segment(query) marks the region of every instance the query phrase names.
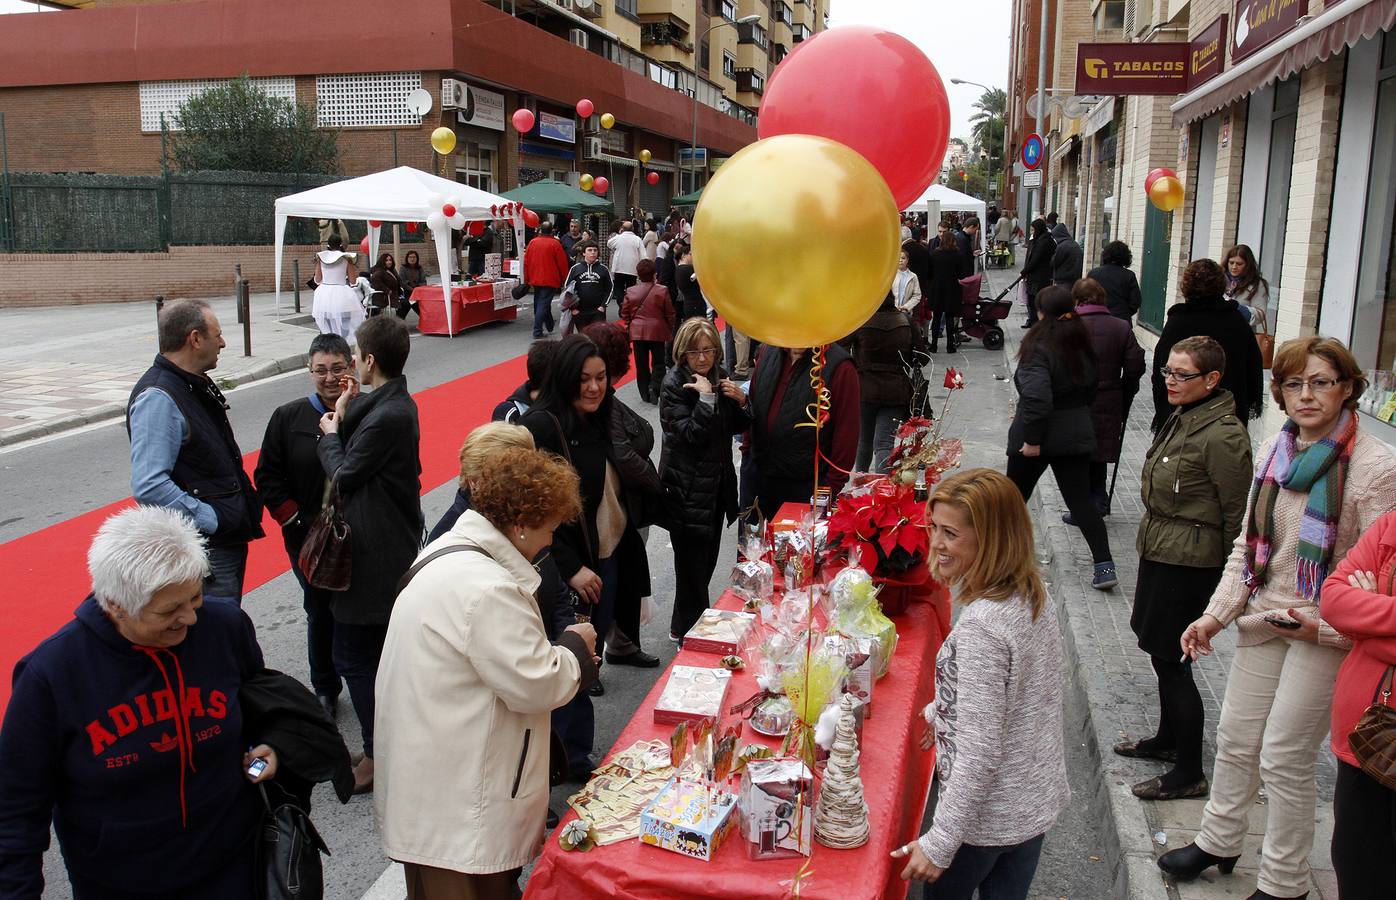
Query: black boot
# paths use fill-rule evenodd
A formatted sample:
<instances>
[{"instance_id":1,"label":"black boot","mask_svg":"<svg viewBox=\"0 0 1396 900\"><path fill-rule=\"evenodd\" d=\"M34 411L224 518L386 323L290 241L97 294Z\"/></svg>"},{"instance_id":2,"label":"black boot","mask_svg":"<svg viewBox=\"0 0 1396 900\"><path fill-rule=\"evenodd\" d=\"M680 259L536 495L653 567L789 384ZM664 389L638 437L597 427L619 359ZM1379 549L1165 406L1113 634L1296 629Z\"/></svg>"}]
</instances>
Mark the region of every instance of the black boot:
<instances>
[{"instance_id":1,"label":"black boot","mask_svg":"<svg viewBox=\"0 0 1396 900\"><path fill-rule=\"evenodd\" d=\"M938 345L939 339L939 335L933 335L929 345L929 352L934 354L939 352Z\"/></svg>"},{"instance_id":2,"label":"black boot","mask_svg":"<svg viewBox=\"0 0 1396 900\"><path fill-rule=\"evenodd\" d=\"M1204 871L1214 865L1224 874L1231 874L1240 856L1226 857L1219 857L1202 850L1193 842L1185 846L1168 852L1158 859L1158 867L1178 881L1190 881L1195 879Z\"/></svg>"}]
</instances>

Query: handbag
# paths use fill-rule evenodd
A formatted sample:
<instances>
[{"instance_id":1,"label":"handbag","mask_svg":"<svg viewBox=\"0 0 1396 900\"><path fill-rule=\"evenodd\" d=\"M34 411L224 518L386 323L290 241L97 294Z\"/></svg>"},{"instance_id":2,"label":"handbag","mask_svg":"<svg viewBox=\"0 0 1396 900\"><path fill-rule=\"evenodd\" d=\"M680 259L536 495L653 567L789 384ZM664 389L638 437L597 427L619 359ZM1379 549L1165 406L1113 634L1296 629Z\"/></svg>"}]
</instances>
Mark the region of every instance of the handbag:
<instances>
[{"instance_id":1,"label":"handbag","mask_svg":"<svg viewBox=\"0 0 1396 900\"><path fill-rule=\"evenodd\" d=\"M324 505L309 530L297 560L302 574L308 583L323 590L342 591L349 587L352 574L352 536L350 526L341 513L342 503L336 483L332 480L326 488Z\"/></svg>"},{"instance_id":2,"label":"handbag","mask_svg":"<svg viewBox=\"0 0 1396 900\"><path fill-rule=\"evenodd\" d=\"M1378 686L1371 703L1348 736L1348 743L1363 772L1390 790L1396 790L1396 709L1389 705L1396 666L1388 666Z\"/></svg>"},{"instance_id":3,"label":"handbag","mask_svg":"<svg viewBox=\"0 0 1396 900\"><path fill-rule=\"evenodd\" d=\"M264 782L258 786L266 810L260 825L255 846L258 887L257 900L320 900L324 896L321 852L329 856L330 852L305 810L284 790L272 784L279 797L274 805Z\"/></svg>"},{"instance_id":4,"label":"handbag","mask_svg":"<svg viewBox=\"0 0 1396 900\"><path fill-rule=\"evenodd\" d=\"M1267 333L1258 331L1255 335L1259 348L1262 361L1262 368L1268 370L1272 368L1274 349L1274 337Z\"/></svg>"}]
</instances>

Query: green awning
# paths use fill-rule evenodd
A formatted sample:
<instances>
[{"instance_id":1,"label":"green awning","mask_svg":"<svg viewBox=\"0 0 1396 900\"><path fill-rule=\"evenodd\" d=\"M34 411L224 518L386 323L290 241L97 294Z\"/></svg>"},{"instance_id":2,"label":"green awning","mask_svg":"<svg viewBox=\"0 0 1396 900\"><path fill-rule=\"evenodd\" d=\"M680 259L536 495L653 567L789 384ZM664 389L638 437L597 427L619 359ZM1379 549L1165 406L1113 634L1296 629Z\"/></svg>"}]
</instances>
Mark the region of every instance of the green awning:
<instances>
[{"instance_id":1,"label":"green awning","mask_svg":"<svg viewBox=\"0 0 1396 900\"><path fill-rule=\"evenodd\" d=\"M696 206L699 201L702 191L701 187L697 191L684 195L675 197L671 199L671 205L676 207L689 206Z\"/></svg>"},{"instance_id":2,"label":"green awning","mask_svg":"<svg viewBox=\"0 0 1396 900\"><path fill-rule=\"evenodd\" d=\"M593 194L554 180L542 180L512 190L499 195L509 200L521 203L527 208L539 213L576 212L580 210L612 210L611 202Z\"/></svg>"}]
</instances>

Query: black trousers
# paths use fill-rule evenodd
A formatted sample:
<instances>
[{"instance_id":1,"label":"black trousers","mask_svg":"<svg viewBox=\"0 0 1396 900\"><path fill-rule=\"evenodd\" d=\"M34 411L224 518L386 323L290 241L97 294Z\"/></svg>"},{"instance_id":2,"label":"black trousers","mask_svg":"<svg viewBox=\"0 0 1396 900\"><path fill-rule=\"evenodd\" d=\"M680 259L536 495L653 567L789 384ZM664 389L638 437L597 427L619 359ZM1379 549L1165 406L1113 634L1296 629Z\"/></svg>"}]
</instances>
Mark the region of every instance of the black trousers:
<instances>
[{"instance_id":1,"label":"black trousers","mask_svg":"<svg viewBox=\"0 0 1396 900\"><path fill-rule=\"evenodd\" d=\"M1153 742L1160 748L1174 748L1176 755L1175 767L1165 777L1168 787L1194 783L1203 778L1202 751L1204 720L1204 706L1192 675L1192 663L1152 656L1150 660L1157 677L1160 703L1160 726Z\"/></svg>"},{"instance_id":2,"label":"black trousers","mask_svg":"<svg viewBox=\"0 0 1396 900\"><path fill-rule=\"evenodd\" d=\"M1396 855L1396 792L1385 787L1358 768L1340 760L1334 795L1334 828L1331 851L1340 897L1344 900L1381 900L1392 897L1391 864Z\"/></svg>"},{"instance_id":3,"label":"black trousers","mask_svg":"<svg viewBox=\"0 0 1396 900\"><path fill-rule=\"evenodd\" d=\"M666 373L664 349L664 341L632 341L635 362L637 387L643 400L650 400L652 390L656 395Z\"/></svg>"},{"instance_id":4,"label":"black trousers","mask_svg":"<svg viewBox=\"0 0 1396 900\"><path fill-rule=\"evenodd\" d=\"M923 896L928 900L969 900L977 894L981 900L1026 900L1038 865L1044 836L1039 835L1019 844L1003 846L979 846L962 843L950 865L936 882L925 885Z\"/></svg>"},{"instance_id":5,"label":"black trousers","mask_svg":"<svg viewBox=\"0 0 1396 900\"><path fill-rule=\"evenodd\" d=\"M619 307L626 291L637 284L638 280L637 276L633 274L612 273L612 279L613 283L612 292L612 298Z\"/></svg>"},{"instance_id":6,"label":"black trousers","mask_svg":"<svg viewBox=\"0 0 1396 900\"><path fill-rule=\"evenodd\" d=\"M1073 518L1088 543L1095 563L1111 561L1112 557L1103 520L1091 495L1089 474L1090 454L1027 457L1016 451L1009 454L1006 474L1018 487L1025 502L1030 498L1040 477L1050 467Z\"/></svg>"},{"instance_id":7,"label":"black trousers","mask_svg":"<svg viewBox=\"0 0 1396 900\"><path fill-rule=\"evenodd\" d=\"M721 545L721 517L714 521L710 533L706 538L680 533L672 536L676 582L674 603L671 615L670 633L680 639L690 630L710 604L709 586L716 567Z\"/></svg>"},{"instance_id":8,"label":"black trousers","mask_svg":"<svg viewBox=\"0 0 1396 900\"><path fill-rule=\"evenodd\" d=\"M367 758L373 758L373 745L375 702L375 685L378 667L387 633L387 625L352 624L334 621L333 658L334 666L346 683L355 712L360 724L363 741L363 752Z\"/></svg>"}]
</instances>

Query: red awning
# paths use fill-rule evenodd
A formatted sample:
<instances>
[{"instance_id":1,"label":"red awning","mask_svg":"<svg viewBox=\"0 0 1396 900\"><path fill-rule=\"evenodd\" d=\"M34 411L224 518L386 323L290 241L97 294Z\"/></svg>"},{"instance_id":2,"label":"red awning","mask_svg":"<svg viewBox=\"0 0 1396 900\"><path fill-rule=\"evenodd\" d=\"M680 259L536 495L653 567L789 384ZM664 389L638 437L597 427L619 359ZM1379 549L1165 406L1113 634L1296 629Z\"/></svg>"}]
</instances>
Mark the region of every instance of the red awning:
<instances>
[{"instance_id":1,"label":"red awning","mask_svg":"<svg viewBox=\"0 0 1396 900\"><path fill-rule=\"evenodd\" d=\"M1396 24L1396 3L1391 0L1342 0L1232 68L1178 99L1171 107L1173 125L1178 128L1211 114L1245 97L1265 84L1286 78Z\"/></svg>"}]
</instances>

